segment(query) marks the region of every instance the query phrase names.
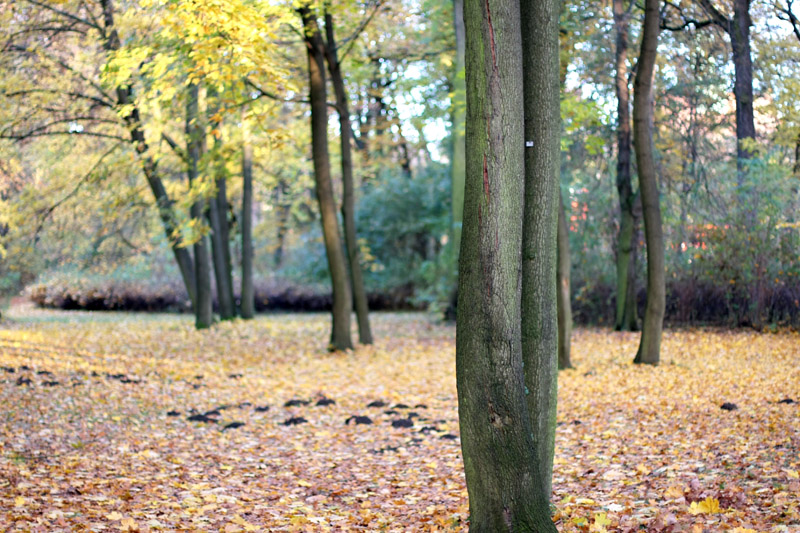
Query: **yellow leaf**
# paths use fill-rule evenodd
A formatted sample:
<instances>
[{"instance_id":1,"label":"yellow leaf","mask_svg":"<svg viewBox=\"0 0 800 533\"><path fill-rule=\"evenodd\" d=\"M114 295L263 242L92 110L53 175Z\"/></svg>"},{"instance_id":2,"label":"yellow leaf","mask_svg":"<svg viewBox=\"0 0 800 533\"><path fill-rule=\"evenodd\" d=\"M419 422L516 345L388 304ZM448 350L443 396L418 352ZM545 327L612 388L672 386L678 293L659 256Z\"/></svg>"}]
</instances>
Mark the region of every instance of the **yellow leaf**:
<instances>
[{"instance_id":1,"label":"yellow leaf","mask_svg":"<svg viewBox=\"0 0 800 533\"><path fill-rule=\"evenodd\" d=\"M300 480L296 483L300 486L305 487L310 487L313 485L307 481L303 480Z\"/></svg>"},{"instance_id":2,"label":"yellow leaf","mask_svg":"<svg viewBox=\"0 0 800 533\"><path fill-rule=\"evenodd\" d=\"M16 507L20 507L24 505L26 503L26 499L24 497L20 496L17 496L14 501Z\"/></svg>"},{"instance_id":3,"label":"yellow leaf","mask_svg":"<svg viewBox=\"0 0 800 533\"><path fill-rule=\"evenodd\" d=\"M794 479L799 479L800 477L800 472L799 474L797 470L786 470L787 473L789 478Z\"/></svg>"},{"instance_id":4,"label":"yellow leaf","mask_svg":"<svg viewBox=\"0 0 800 533\"><path fill-rule=\"evenodd\" d=\"M123 519L123 515L118 512L115 511L105 516L106 519L114 521Z\"/></svg>"},{"instance_id":5,"label":"yellow leaf","mask_svg":"<svg viewBox=\"0 0 800 533\"><path fill-rule=\"evenodd\" d=\"M597 533L606 533L608 530L605 528L611 524L611 520L607 516L605 512L595 514L594 518L594 522L590 528L590 531Z\"/></svg>"},{"instance_id":6,"label":"yellow leaf","mask_svg":"<svg viewBox=\"0 0 800 533\"><path fill-rule=\"evenodd\" d=\"M707 497L706 499L700 502L693 502L690 507L689 512L694 515L703 514L715 514L721 512L719 505L719 501L716 499L711 497Z\"/></svg>"}]
</instances>

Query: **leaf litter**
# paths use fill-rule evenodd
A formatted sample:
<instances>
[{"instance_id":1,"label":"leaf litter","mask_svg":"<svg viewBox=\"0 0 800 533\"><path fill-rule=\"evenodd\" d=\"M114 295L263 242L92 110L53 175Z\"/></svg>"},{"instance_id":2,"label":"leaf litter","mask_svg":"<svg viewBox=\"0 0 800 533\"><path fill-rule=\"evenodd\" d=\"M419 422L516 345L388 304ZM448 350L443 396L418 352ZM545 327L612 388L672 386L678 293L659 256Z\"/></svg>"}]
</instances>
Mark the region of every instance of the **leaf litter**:
<instances>
[{"instance_id":1,"label":"leaf litter","mask_svg":"<svg viewBox=\"0 0 800 533\"><path fill-rule=\"evenodd\" d=\"M468 505L460 450L454 370L454 329L421 314L374 314L377 344L341 354L326 353L328 315L273 315L219 324L207 332L195 332L189 316L101 314L14 309L0 331L0 527L9 531L465 531L468 526ZM792 333L688 329L665 332L661 367L651 368L631 365L639 335L578 328L573 339L573 369L561 371L553 488L554 518L560 531L736 532L795 531L800 527L800 409L800 336Z\"/></svg>"}]
</instances>

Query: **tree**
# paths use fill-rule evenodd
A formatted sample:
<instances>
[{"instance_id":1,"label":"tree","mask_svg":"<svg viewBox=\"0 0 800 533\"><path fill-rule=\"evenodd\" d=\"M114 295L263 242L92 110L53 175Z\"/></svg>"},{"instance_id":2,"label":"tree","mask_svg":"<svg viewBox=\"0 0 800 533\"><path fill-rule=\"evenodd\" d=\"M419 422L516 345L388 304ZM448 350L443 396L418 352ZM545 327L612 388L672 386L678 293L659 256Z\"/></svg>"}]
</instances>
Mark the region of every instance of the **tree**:
<instances>
[{"instance_id":1,"label":"tree","mask_svg":"<svg viewBox=\"0 0 800 533\"><path fill-rule=\"evenodd\" d=\"M647 300L640 344L634 362L655 365L659 364L661 340L665 307L665 271L664 242L653 140L653 82L660 25L659 0L646 0L640 52L634 84L634 102L633 106L634 138L645 231L647 262Z\"/></svg>"},{"instance_id":2,"label":"tree","mask_svg":"<svg viewBox=\"0 0 800 533\"><path fill-rule=\"evenodd\" d=\"M196 329L202 329L210 327L213 321L212 308L212 298L209 260L206 237L202 230L202 226L208 212L208 200L201 192L194 200L191 207L191 213L194 230L199 234L194 236L194 253L195 287L196 299L194 307ZM186 108L187 168L187 174L190 188L197 185L199 176L199 163L202 153L202 129L199 122L198 102L199 98L199 90L197 84L191 83L187 89Z\"/></svg>"},{"instance_id":3,"label":"tree","mask_svg":"<svg viewBox=\"0 0 800 533\"><path fill-rule=\"evenodd\" d=\"M617 241L616 267L617 271L615 329L619 331L636 331L638 327L636 292L636 216L635 212L636 196L633 190L631 176L631 133L628 70L627 61L630 12L626 8L623 0L613 0L613 8L616 39L615 48L615 92L617 99L617 161L616 184L618 192L621 218Z\"/></svg>"},{"instance_id":4,"label":"tree","mask_svg":"<svg viewBox=\"0 0 800 533\"><path fill-rule=\"evenodd\" d=\"M307 3L298 9L303 22L304 36L307 51L311 109L312 149L316 190L333 292L332 329L329 346L334 350L352 349L350 326L352 307L352 295L348 278L345 254L342 246L331 180L327 133L327 95L324 56L324 48L316 17Z\"/></svg>"},{"instance_id":5,"label":"tree","mask_svg":"<svg viewBox=\"0 0 800 533\"><path fill-rule=\"evenodd\" d=\"M559 196L557 251L557 303L558 325L558 369L564 369L571 368L571 345L572 323L571 292L571 261L568 229L563 202Z\"/></svg>"},{"instance_id":6,"label":"tree","mask_svg":"<svg viewBox=\"0 0 800 533\"><path fill-rule=\"evenodd\" d=\"M327 42L322 42L333 85L340 124L340 137L343 195L341 211L344 224L344 233L353 299L355 305L359 335L359 341L363 344L372 344L373 339L369 321L368 301L361 268L355 220L354 184L353 180L352 129L348 101L335 38L333 16L327 10L324 16Z\"/></svg>"},{"instance_id":7,"label":"tree","mask_svg":"<svg viewBox=\"0 0 800 533\"><path fill-rule=\"evenodd\" d=\"M470 529L474 531L556 531L549 514L549 460L545 456L554 422L550 406L554 384L546 382L556 365L555 269L557 174L550 168L558 162L558 3L554 1L520 3L516 0L497 2L465 2L467 111L466 120L466 169L463 233L460 250L456 358L459 410L463 453L470 504ZM548 118L556 120L526 148L526 131ZM526 298L527 309L523 307L523 286L540 297L553 296L549 303ZM545 207L533 216L527 204L534 200ZM523 71L523 49L527 56L525 67L543 67L546 71ZM539 88L534 102L526 104L524 94ZM540 253L532 254L531 243L538 241L545 247ZM521 18L530 32L523 48ZM523 350L523 320L530 329ZM520 110L538 109L531 117L521 117ZM526 250L522 274L523 242ZM533 165L528 174L526 163Z\"/></svg>"},{"instance_id":8,"label":"tree","mask_svg":"<svg viewBox=\"0 0 800 533\"><path fill-rule=\"evenodd\" d=\"M243 181L242 204L242 233L241 237L242 247L242 269L240 314L243 319L252 319L255 315L255 307L253 273L253 246L252 235L253 213L253 186L252 165L253 151L250 136L248 118L244 110L241 117L242 129L242 177Z\"/></svg>"}]
</instances>

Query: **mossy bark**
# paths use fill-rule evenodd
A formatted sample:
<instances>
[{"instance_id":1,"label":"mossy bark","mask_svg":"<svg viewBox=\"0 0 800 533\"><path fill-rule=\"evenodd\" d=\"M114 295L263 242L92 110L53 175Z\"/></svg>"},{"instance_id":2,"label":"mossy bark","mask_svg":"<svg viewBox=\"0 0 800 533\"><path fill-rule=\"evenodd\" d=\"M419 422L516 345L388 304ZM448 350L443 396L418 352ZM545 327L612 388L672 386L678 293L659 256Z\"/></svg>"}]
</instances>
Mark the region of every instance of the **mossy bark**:
<instances>
[{"instance_id":1,"label":"mossy bark","mask_svg":"<svg viewBox=\"0 0 800 533\"><path fill-rule=\"evenodd\" d=\"M664 241L653 142L653 78L656 59L660 18L658 0L646 0L641 48L634 85L634 103L633 107L634 127L634 136L645 232L647 259L647 301L640 343L634 362L655 365L659 363L662 332L665 307L665 272Z\"/></svg>"},{"instance_id":2,"label":"mossy bark","mask_svg":"<svg viewBox=\"0 0 800 533\"><path fill-rule=\"evenodd\" d=\"M541 489L548 499L550 495L554 450L558 356L557 271L557 236L559 201L561 119L560 119L559 22L560 1L556 0L521 0L522 50L524 76L525 160L525 202L522 253L522 343L528 406L533 426L535 447L540 468Z\"/></svg>"},{"instance_id":3,"label":"mossy bark","mask_svg":"<svg viewBox=\"0 0 800 533\"><path fill-rule=\"evenodd\" d=\"M460 249L456 363L462 446L470 505L470 530L480 532L527 531L556 532L550 517L548 498L543 491L543 466L534 445L534 419L528 411L522 349L521 315L523 211L525 191L524 126L519 113L523 106L521 11L518 0L489 1L465 4L467 104L466 135L466 170L463 233ZM549 252L555 257L555 223ZM555 289L555 262L550 280Z\"/></svg>"}]
</instances>

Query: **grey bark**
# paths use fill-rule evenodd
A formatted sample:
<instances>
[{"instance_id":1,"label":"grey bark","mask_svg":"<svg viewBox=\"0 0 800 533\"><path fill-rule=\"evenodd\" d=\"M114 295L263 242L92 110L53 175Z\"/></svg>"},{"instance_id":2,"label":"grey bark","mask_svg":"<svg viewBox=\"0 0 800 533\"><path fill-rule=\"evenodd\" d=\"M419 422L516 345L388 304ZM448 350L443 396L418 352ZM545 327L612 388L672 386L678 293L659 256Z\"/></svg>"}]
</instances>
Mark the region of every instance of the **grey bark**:
<instances>
[{"instance_id":1,"label":"grey bark","mask_svg":"<svg viewBox=\"0 0 800 533\"><path fill-rule=\"evenodd\" d=\"M368 300L362 273L355 220L355 208L353 172L352 141L351 143L352 129L347 96L335 41L333 17L326 12L325 17L326 41L325 52L334 90L340 125L340 139L343 194L341 210L344 223L344 234L353 296L356 312L360 343L368 345L374 343L369 320Z\"/></svg>"},{"instance_id":2,"label":"grey bark","mask_svg":"<svg viewBox=\"0 0 800 533\"><path fill-rule=\"evenodd\" d=\"M243 183L242 206L242 233L241 237L242 251L242 269L240 314L243 319L252 319L255 315L254 287L253 278L253 245L252 234L253 212L252 153L253 149L250 140L249 129L245 112L243 110L242 115L242 175Z\"/></svg>"},{"instance_id":3,"label":"grey bark","mask_svg":"<svg viewBox=\"0 0 800 533\"><path fill-rule=\"evenodd\" d=\"M459 264L459 298L457 324L456 359L460 427L470 509L470 530L478 532L535 531L540 533L556 531L549 514L548 496L543 492L543 469L534 444L534 428L528 407L522 352L520 263L522 258L524 178L524 128L520 111L523 107L521 12L518 0L489 1L465 4L467 104L466 137L466 172L463 228ZM555 224L549 245L554 256ZM550 282L555 286L554 270Z\"/></svg>"},{"instance_id":4,"label":"grey bark","mask_svg":"<svg viewBox=\"0 0 800 533\"><path fill-rule=\"evenodd\" d=\"M638 329L638 315L635 289L636 279L636 243L635 238L636 219L634 206L636 201L631 178L631 139L630 108L627 61L628 53L629 16L624 0L613 0L614 21L616 34L615 57L615 91L617 99L618 122L617 127L617 143L618 151L616 183L619 199L621 219L617 242L616 270L617 270L615 330L634 331Z\"/></svg>"},{"instance_id":5,"label":"grey bark","mask_svg":"<svg viewBox=\"0 0 800 533\"><path fill-rule=\"evenodd\" d=\"M307 50L311 109L312 153L317 197L320 211L322 227L333 292L332 327L329 348L333 350L352 349L350 326L352 307L352 295L347 272L346 259L341 240L331 179L327 132L328 119L327 114L327 97L323 43L314 13L306 5L298 9L303 22L304 30L304 38Z\"/></svg>"},{"instance_id":6,"label":"grey bark","mask_svg":"<svg viewBox=\"0 0 800 533\"><path fill-rule=\"evenodd\" d=\"M635 145L644 222L647 258L647 300L640 344L634 362L655 365L659 363L660 355L660 348L665 308L665 272L664 243L653 141L653 81L657 50L660 17L659 12L659 0L646 0L641 48L634 85L634 101L633 108Z\"/></svg>"},{"instance_id":7,"label":"grey bark","mask_svg":"<svg viewBox=\"0 0 800 533\"><path fill-rule=\"evenodd\" d=\"M559 22L560 2L556 0L521 0L522 26L522 50L524 77L525 159L525 201L522 258L522 343L528 406L533 425L535 449L537 454L543 493L550 499L556 417L558 354L557 273L557 236L560 181L560 140L561 130L560 107Z\"/></svg>"},{"instance_id":8,"label":"grey bark","mask_svg":"<svg viewBox=\"0 0 800 533\"><path fill-rule=\"evenodd\" d=\"M194 244L194 268L196 275L196 304L194 309L196 329L202 329L210 327L213 321L211 281L211 277L208 250L205 236L201 236ZM199 123L198 108L198 88L196 84L190 84L187 90L186 114L187 160L187 174L190 186L198 179L198 169L202 148L202 131ZM200 197L191 205L191 216L196 221L201 221L206 218L208 207L208 200Z\"/></svg>"}]
</instances>

